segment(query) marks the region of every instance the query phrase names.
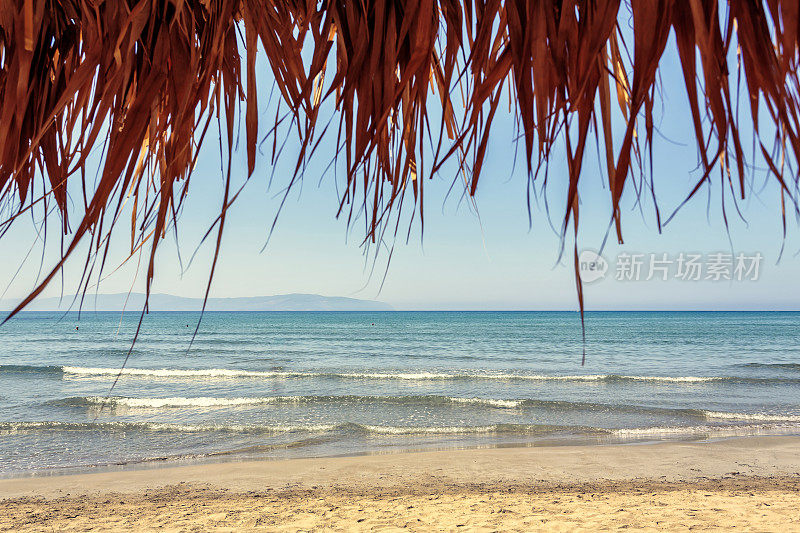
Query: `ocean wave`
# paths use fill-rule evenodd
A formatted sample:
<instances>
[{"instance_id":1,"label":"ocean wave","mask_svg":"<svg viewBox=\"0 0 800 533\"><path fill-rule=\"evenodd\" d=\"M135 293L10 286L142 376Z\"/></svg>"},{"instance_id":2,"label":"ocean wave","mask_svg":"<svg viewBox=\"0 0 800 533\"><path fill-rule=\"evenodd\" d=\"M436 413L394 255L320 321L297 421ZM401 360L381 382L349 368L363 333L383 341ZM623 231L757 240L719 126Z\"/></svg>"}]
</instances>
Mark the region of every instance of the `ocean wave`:
<instances>
[{"instance_id":1,"label":"ocean wave","mask_svg":"<svg viewBox=\"0 0 800 533\"><path fill-rule=\"evenodd\" d=\"M66 403L77 404L121 406L132 408L153 408L178 407L228 407L287 402L292 401L300 401L300 397L256 397L250 398L246 397L232 398L210 397L182 397L160 398L142 398L102 397L95 396L91 397L69 399Z\"/></svg>"},{"instance_id":2,"label":"ocean wave","mask_svg":"<svg viewBox=\"0 0 800 533\"><path fill-rule=\"evenodd\" d=\"M172 377L220 377L224 378L243 377L280 377L289 373L278 371L253 371L230 369L198 369L194 370L172 369L165 369L109 368L64 366L60 369L66 374L93 376L113 376L120 375L129 376Z\"/></svg>"},{"instance_id":3,"label":"ocean wave","mask_svg":"<svg viewBox=\"0 0 800 533\"><path fill-rule=\"evenodd\" d=\"M73 422L40 421L36 422L8 422L0 423L0 435L4 435L36 431L135 431L192 433L213 432L273 434L291 432L321 432L334 430L338 425L329 424L307 425L257 425L235 424L183 424L148 422L89 422L85 423Z\"/></svg>"},{"instance_id":4,"label":"ocean wave","mask_svg":"<svg viewBox=\"0 0 800 533\"><path fill-rule=\"evenodd\" d=\"M0 373L34 373L55 374L59 374L63 373L63 368L60 366L47 366L25 365L0 365Z\"/></svg>"},{"instance_id":5,"label":"ocean wave","mask_svg":"<svg viewBox=\"0 0 800 533\"><path fill-rule=\"evenodd\" d=\"M696 426L659 426L639 428L624 428L608 430L611 435L627 439L678 437L704 437L715 438L739 436L773 435L778 434L800 434L800 425L794 424L750 424L746 425L738 425L712 426L708 425Z\"/></svg>"},{"instance_id":6,"label":"ocean wave","mask_svg":"<svg viewBox=\"0 0 800 533\"><path fill-rule=\"evenodd\" d=\"M62 366L61 371L65 374L87 376L114 376L118 375L163 378L323 378L346 379L426 381L439 380L474 380L527 381L598 382L639 382L672 383L743 382L796 382L800 380L789 378L758 378L731 376L658 376L603 374L581 375L544 375L538 374L431 372L426 371L414 372L326 372L304 371L264 371L216 368L208 369L150 369L128 368L124 369L92 367Z\"/></svg>"},{"instance_id":7,"label":"ocean wave","mask_svg":"<svg viewBox=\"0 0 800 533\"><path fill-rule=\"evenodd\" d=\"M527 400L514 400L492 399L474 397L470 398L450 397L449 400L455 403L477 405L484 405L499 408L517 408L524 404Z\"/></svg>"},{"instance_id":8,"label":"ocean wave","mask_svg":"<svg viewBox=\"0 0 800 533\"><path fill-rule=\"evenodd\" d=\"M766 421L783 421L800 422L800 415L765 414L751 413L737 413L710 411L703 411L703 413L707 418L712 419L739 420Z\"/></svg>"},{"instance_id":9,"label":"ocean wave","mask_svg":"<svg viewBox=\"0 0 800 533\"><path fill-rule=\"evenodd\" d=\"M471 397L467 398L436 396L350 396L278 396L256 397L186 397L152 398L108 397L93 396L68 398L54 403L81 406L104 406L146 409L173 408L203 408L249 406L268 404L353 403L381 403L437 405L446 404L465 404L507 409L516 408L526 403L537 403L531 400L511 400Z\"/></svg>"},{"instance_id":10,"label":"ocean wave","mask_svg":"<svg viewBox=\"0 0 800 533\"><path fill-rule=\"evenodd\" d=\"M398 404L403 405L411 404L436 406L450 404L471 405L501 409L538 408L563 411L598 411L598 410L641 413L657 415L668 415L710 419L753 421L769 421L800 422L800 415L744 413L712 411L697 409L658 407L635 405L528 399L499 399L475 397L453 397L430 395L388 396L364 396L350 395L334 396L313 395L309 396L221 397L178 397L156 398L106 397L95 396L68 398L55 403L80 406L99 406L122 407L136 409L237 407L275 404L356 403Z\"/></svg>"},{"instance_id":11,"label":"ocean wave","mask_svg":"<svg viewBox=\"0 0 800 533\"><path fill-rule=\"evenodd\" d=\"M95 367L42 365L0 365L0 373L21 373L60 374L68 376L95 377L126 376L163 379L227 379L250 378L273 379L311 379L315 378L373 380L426 381L466 381L470 380L568 382L585 383L621 383L630 382L678 384L731 383L800 383L800 378L782 377L767 378L740 376L658 376L613 374L557 375L508 373L454 372L432 372L428 371L408 372L319 372L313 371L253 370L217 368L203 369L162 369ZM781 367L794 367L790 364L780 364Z\"/></svg>"},{"instance_id":12,"label":"ocean wave","mask_svg":"<svg viewBox=\"0 0 800 533\"><path fill-rule=\"evenodd\" d=\"M113 408L120 407L136 409L242 407L273 404L356 403L436 406L459 405L485 407L500 409L519 409L526 408L562 411L612 411L685 416L695 418L704 418L706 411L693 409L658 407L635 405L564 401L523 398L509 399L474 397L454 397L434 395L407 395L403 396L355 395L311 395L307 396L224 397L180 397L158 398L104 397L99 396L75 397L53 401L54 404L87 407L109 406Z\"/></svg>"},{"instance_id":13,"label":"ocean wave","mask_svg":"<svg viewBox=\"0 0 800 533\"><path fill-rule=\"evenodd\" d=\"M491 434L502 433L525 434L541 434L567 430L584 430L582 428L563 426L517 424L499 424L476 426L449 426L437 427L400 426L366 425L355 424L358 428L368 433L383 435L405 435L426 434L447 435L470 434ZM594 430L603 432L603 430Z\"/></svg>"},{"instance_id":14,"label":"ocean wave","mask_svg":"<svg viewBox=\"0 0 800 533\"><path fill-rule=\"evenodd\" d=\"M517 424L499 424L475 426L407 426L373 425L350 423L335 424L283 425L211 424L180 424L149 422L123 422L81 423L42 421L40 422L12 422L0 423L0 435L4 435L40 431L86 431L123 432L138 431L147 432L192 433L217 432L226 433L275 434L294 432L311 433L325 433L337 431L347 434L400 435L431 434L444 435L499 433L526 434L544 434L562 431L601 433L607 433L606 430L568 426Z\"/></svg>"},{"instance_id":15,"label":"ocean wave","mask_svg":"<svg viewBox=\"0 0 800 533\"><path fill-rule=\"evenodd\" d=\"M800 424L783 419L777 420L773 423L747 424L741 425L710 425L660 426L610 429L593 427L538 424L517 424L505 423L469 426L404 426L363 424L350 422L335 424L220 424L208 423L184 424L153 422L64 422L49 421L0 423L0 436L35 432L96 431L107 433L143 432L156 433L227 433L265 435L296 434L310 434L345 437L355 435L451 435L482 434L535 435L540 436L562 434L590 436L608 436L629 439L681 437L718 437L781 434L800 434Z\"/></svg>"}]
</instances>

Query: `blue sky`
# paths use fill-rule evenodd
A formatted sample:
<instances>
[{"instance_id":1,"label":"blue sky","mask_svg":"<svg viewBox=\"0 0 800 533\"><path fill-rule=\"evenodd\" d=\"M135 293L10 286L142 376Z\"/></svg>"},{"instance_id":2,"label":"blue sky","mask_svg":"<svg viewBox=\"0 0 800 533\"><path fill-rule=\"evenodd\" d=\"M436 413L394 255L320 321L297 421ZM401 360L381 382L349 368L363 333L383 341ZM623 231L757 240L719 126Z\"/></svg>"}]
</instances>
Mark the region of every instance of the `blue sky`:
<instances>
[{"instance_id":1,"label":"blue sky","mask_svg":"<svg viewBox=\"0 0 800 533\"><path fill-rule=\"evenodd\" d=\"M260 252L293 166L297 145L291 140L268 188L271 168L268 155L260 156L254 175L230 213L212 291L213 296L248 296L300 292L385 300L399 309L578 309L570 256L558 263L559 237L547 221L541 196L533 201L533 226L528 225L523 154L512 174L514 125L508 113L495 118L491 143L476 198L481 220L461 197L458 187L447 197L452 171L425 182L425 232L422 241L417 221L406 245L404 224L381 291L387 254L380 254L371 277L372 260L360 246L364 224L354 223L348 232L345 221L335 219L339 201L332 173L320 178L329 161L332 144L322 145L307 171L304 182L290 193L269 246ZM759 281L660 281L618 282L612 277L586 286L586 309L799 309L800 301L794 288L800 275L796 222L790 219L785 253L780 263L776 264L782 243L778 188L758 169L753 180L755 189L741 205L746 223L729 210L731 242L720 214L720 183L718 173L710 190L705 187L659 235L649 194L639 210L631 187L624 196L623 229L626 243L619 247L612 235L603 253L611 261L620 252L636 253L727 252L760 253L764 256ZM683 87L670 46L662 67L664 110L656 110L658 131L654 144L654 179L663 218L670 214L700 177ZM180 220L181 250L185 262L220 208L223 187L215 133L210 135L194 175L186 208ZM599 249L611 214L609 196L593 143L587 149L581 188L580 248ZM35 236L30 219L19 222L14 233L4 238L0 277L6 298L21 298L33 287L42 255L38 245L23 264ZM210 269L213 238L207 241L188 270L179 268L174 240L169 236L159 250L154 291L186 296L202 296ZM144 290L142 271L137 276L135 259L111 275L112 268L124 258L129 229L123 221L100 291L106 293ZM547 194L557 228L562 214L566 165L560 150L551 165ZM82 266L80 255L65 269L65 293L74 293ZM58 244L57 225L51 224L45 267L55 262ZM234 172L240 181L246 170L244 143L234 155ZM57 296L62 288L57 279L44 295ZM262 128L273 115L262 112ZM20 275L10 282L21 263Z\"/></svg>"}]
</instances>

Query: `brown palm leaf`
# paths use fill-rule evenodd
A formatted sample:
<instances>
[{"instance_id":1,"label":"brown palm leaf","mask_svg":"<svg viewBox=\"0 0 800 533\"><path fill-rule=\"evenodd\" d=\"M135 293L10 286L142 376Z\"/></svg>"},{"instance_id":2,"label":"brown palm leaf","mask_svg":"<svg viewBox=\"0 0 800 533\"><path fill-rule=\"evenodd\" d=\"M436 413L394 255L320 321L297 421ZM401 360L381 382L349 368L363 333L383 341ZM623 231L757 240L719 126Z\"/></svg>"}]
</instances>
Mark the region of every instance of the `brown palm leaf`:
<instances>
[{"instance_id":1,"label":"brown palm leaf","mask_svg":"<svg viewBox=\"0 0 800 533\"><path fill-rule=\"evenodd\" d=\"M176 219L211 119L221 118L227 136L228 180L217 229L217 254L228 207L236 195L230 191L230 162L237 110L244 107L248 172L254 171L259 137L278 124L259 125L257 55L264 53L301 145L294 177L299 178L323 137L334 134L347 170L340 211L364 210L369 240L379 240L409 193L421 218L423 181L453 158L464 173L468 193L476 193L494 120L504 91L514 96L531 178L552 159L554 145L565 145L569 172L560 184L567 192L562 231L578 231L579 184L586 146L592 139L603 146L617 238L622 242L620 200L628 182L641 178L642 153L652 153L654 107L659 66L667 45L674 42L680 59L703 176L687 199L697 192L719 164L720 176L743 198L748 177L738 108L748 109L759 153L782 188L781 208L797 210L797 175L791 170L800 153L800 88L797 77L800 18L797 0L221 0L5 0L0 6L0 199L6 207L0 235L9 230L22 213L54 202L69 240L58 263L11 315L23 308L45 288L83 239L91 240L91 253L105 258L112 232L128 202L131 206L131 254L149 242L148 292L152 280L156 247ZM84 201L73 230L68 217L67 189L79 181ZM87 178L88 154L103 150L97 185ZM335 109L338 125L330 130L318 121L325 104ZM626 122L623 138L614 139L612 115ZM578 299L584 308L577 264ZM43 181L41 191L33 194L36 179Z\"/></svg>"}]
</instances>

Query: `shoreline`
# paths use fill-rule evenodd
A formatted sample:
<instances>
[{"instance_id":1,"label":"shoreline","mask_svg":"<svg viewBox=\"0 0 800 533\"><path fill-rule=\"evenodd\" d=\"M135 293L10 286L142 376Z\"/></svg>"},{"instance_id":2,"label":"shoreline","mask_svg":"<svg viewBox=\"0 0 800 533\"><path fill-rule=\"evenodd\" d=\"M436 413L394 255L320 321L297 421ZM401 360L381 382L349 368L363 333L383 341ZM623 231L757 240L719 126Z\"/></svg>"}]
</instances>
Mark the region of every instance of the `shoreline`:
<instances>
[{"instance_id":1,"label":"shoreline","mask_svg":"<svg viewBox=\"0 0 800 533\"><path fill-rule=\"evenodd\" d=\"M647 443L501 447L429 450L308 458L240 460L196 462L186 465L154 464L147 467L106 471L39 475L0 479L0 500L31 496L50 498L107 492L133 492L184 483L198 483L229 490L280 490L289 487L301 490L340 487L407 486L409 481L428 476L455 484L480 478L485 483L501 482L522 485L534 483L575 483L607 481L656 480L675 482L693 481L704 478L719 479L732 475L759 477L800 476L800 436L750 436L708 441L664 441Z\"/></svg>"},{"instance_id":2,"label":"shoreline","mask_svg":"<svg viewBox=\"0 0 800 533\"><path fill-rule=\"evenodd\" d=\"M737 437L715 442L666 442L637 445L569 446L428 451L358 456L212 463L128 471L20 478L0 480L0 531L146 530L160 528L170 531L199 530L400 530L425 531L436 530L563 530L631 527L668 529L709 528L771 530L797 530L797 509L800 505L800 437Z\"/></svg>"},{"instance_id":3,"label":"shoreline","mask_svg":"<svg viewBox=\"0 0 800 533\"><path fill-rule=\"evenodd\" d=\"M0 475L0 486L4 482L101 474L123 474L131 472L203 467L214 465L245 463L258 464L264 462L319 461L362 458L380 456L403 456L411 454L464 453L480 450L518 449L581 448L633 447L678 444L692 444L709 445L734 440L785 438L797 440L800 447L800 432L785 433L761 434L702 436L669 439L601 440L569 438L563 439L545 439L534 441L502 442L487 444L443 445L376 448L367 450L323 455L273 456L249 456L227 451L196 455L155 457L118 463L91 464L43 469L5 475ZM4 498L0 488L0 499Z\"/></svg>"}]
</instances>

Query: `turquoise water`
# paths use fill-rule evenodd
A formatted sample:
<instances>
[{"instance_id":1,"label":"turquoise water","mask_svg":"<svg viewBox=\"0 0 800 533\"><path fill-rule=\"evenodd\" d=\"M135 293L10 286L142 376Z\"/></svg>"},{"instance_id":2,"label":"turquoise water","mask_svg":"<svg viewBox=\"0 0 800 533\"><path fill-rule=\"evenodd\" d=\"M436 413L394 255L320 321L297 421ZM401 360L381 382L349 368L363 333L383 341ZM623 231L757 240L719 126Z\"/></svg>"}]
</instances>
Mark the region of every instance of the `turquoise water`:
<instances>
[{"instance_id":1,"label":"turquoise water","mask_svg":"<svg viewBox=\"0 0 800 533\"><path fill-rule=\"evenodd\" d=\"M576 313L375 312L371 313L206 313L194 343L189 347L198 313L154 313L147 316L137 343L114 390L109 391L130 346L138 316L103 313L24 313L0 328L0 477L184 461L336 455L414 449L480 446L634 442L668 439L705 439L743 435L800 434L800 313L588 313L586 365L582 367L580 323Z\"/></svg>"}]
</instances>

